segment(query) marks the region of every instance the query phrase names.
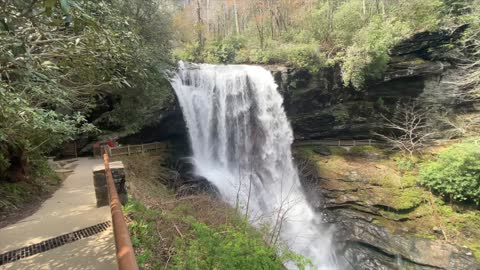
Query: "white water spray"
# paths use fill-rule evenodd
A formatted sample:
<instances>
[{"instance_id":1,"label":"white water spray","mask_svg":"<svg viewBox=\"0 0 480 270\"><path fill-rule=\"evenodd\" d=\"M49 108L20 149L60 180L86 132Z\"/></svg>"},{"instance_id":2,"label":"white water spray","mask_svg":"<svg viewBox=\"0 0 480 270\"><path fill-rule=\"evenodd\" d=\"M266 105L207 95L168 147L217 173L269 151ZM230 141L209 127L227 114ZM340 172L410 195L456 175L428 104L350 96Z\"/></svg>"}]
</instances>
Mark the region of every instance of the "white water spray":
<instances>
[{"instance_id":1,"label":"white water spray","mask_svg":"<svg viewBox=\"0 0 480 270\"><path fill-rule=\"evenodd\" d=\"M282 106L283 100L270 72L261 67L240 65L187 65L180 62L179 71L172 79L172 85L178 97L188 129L192 147L195 173L206 178L218 188L223 198L233 206L240 204L243 213L247 213L250 221L257 225L268 223L276 231L280 232L279 237L290 249L311 259L314 265L320 269L336 269L331 243L332 239L322 223L321 217L309 205L303 192L296 169L292 161L291 148L293 133Z\"/></svg>"}]
</instances>

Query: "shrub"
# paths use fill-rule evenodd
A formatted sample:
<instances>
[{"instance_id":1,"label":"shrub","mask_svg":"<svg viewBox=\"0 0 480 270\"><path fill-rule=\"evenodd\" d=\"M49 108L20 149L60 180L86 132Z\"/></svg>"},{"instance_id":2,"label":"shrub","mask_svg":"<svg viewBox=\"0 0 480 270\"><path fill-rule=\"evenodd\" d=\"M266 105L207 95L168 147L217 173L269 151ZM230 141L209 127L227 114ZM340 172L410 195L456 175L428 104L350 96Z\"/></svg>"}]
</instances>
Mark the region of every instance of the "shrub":
<instances>
[{"instance_id":1,"label":"shrub","mask_svg":"<svg viewBox=\"0 0 480 270\"><path fill-rule=\"evenodd\" d=\"M195 42L191 43L184 44L186 45L180 49L177 49L173 51L173 55L176 60L182 60L190 62L203 62L202 49L199 43Z\"/></svg>"},{"instance_id":2,"label":"shrub","mask_svg":"<svg viewBox=\"0 0 480 270\"><path fill-rule=\"evenodd\" d=\"M362 1L355 0L353 1L346 1L338 7L334 15L333 20L334 31L335 39L337 43L343 46L347 46L351 44L354 39L355 34L364 26L366 21L362 14Z\"/></svg>"},{"instance_id":3,"label":"shrub","mask_svg":"<svg viewBox=\"0 0 480 270\"><path fill-rule=\"evenodd\" d=\"M253 49L249 51L241 50L236 60L236 63L274 64L283 63L295 68L307 69L311 72L318 72L322 66L324 66L326 62L326 57L318 51L317 45L311 44L286 44L282 45L280 43L277 47L273 45L269 48L260 50L261 49Z\"/></svg>"},{"instance_id":4,"label":"shrub","mask_svg":"<svg viewBox=\"0 0 480 270\"><path fill-rule=\"evenodd\" d=\"M396 160L397 168L398 166L399 171L403 173L412 171L415 167L415 160L411 157L406 156L402 156Z\"/></svg>"},{"instance_id":5,"label":"shrub","mask_svg":"<svg viewBox=\"0 0 480 270\"><path fill-rule=\"evenodd\" d=\"M421 166L420 175L420 182L424 185L454 201L465 202L470 201L480 206L480 148L479 141L472 141L451 146L439 154L435 160L426 162Z\"/></svg>"},{"instance_id":6,"label":"shrub","mask_svg":"<svg viewBox=\"0 0 480 270\"><path fill-rule=\"evenodd\" d=\"M240 270L267 269L273 269L284 270L283 263L287 261L293 261L300 269L304 269L306 265L306 260L300 256L289 252L285 252L281 255L278 254L276 248L266 244L260 234L252 229L249 229L247 224L231 225L223 225L217 228L214 228L202 223L195 221L191 222L194 238L179 238L175 245L176 253L172 259L172 265L171 269L236 269Z\"/></svg>"},{"instance_id":7,"label":"shrub","mask_svg":"<svg viewBox=\"0 0 480 270\"><path fill-rule=\"evenodd\" d=\"M389 61L388 50L404 38L408 36L411 32L410 28L404 23L392 20L385 20L378 16L373 18L369 24L358 32L355 36L355 43L346 50L346 54L343 58L342 71L342 78L345 85L351 85L356 89L362 89L365 85L366 79L381 79L386 69Z\"/></svg>"},{"instance_id":8,"label":"shrub","mask_svg":"<svg viewBox=\"0 0 480 270\"><path fill-rule=\"evenodd\" d=\"M147 208L147 207L130 197L127 205L124 206L124 212L133 219L128 225L133 247L137 250L136 255L137 262L141 269L143 269L148 265L152 267L151 269L158 269L162 267L160 258L154 256L154 251L162 240L159 236L156 223L158 219L162 218L160 211Z\"/></svg>"},{"instance_id":9,"label":"shrub","mask_svg":"<svg viewBox=\"0 0 480 270\"><path fill-rule=\"evenodd\" d=\"M431 0L427 1L423 0L401 0L394 8L394 13L397 15L398 19L408 24L412 29L417 30L423 30L432 31L438 28L442 18L442 14L445 8L445 7L441 0Z\"/></svg>"},{"instance_id":10,"label":"shrub","mask_svg":"<svg viewBox=\"0 0 480 270\"><path fill-rule=\"evenodd\" d=\"M269 49L251 49L250 52L249 60L253 63L258 64L274 64L279 63L282 61L280 60L278 51L274 51ZM237 63L241 63L238 60Z\"/></svg>"},{"instance_id":11,"label":"shrub","mask_svg":"<svg viewBox=\"0 0 480 270\"><path fill-rule=\"evenodd\" d=\"M236 55L239 49L243 48L245 42L243 38L238 36L232 36L220 41L214 41L208 46L206 50L205 61L211 63L218 63L227 64L235 62Z\"/></svg>"},{"instance_id":12,"label":"shrub","mask_svg":"<svg viewBox=\"0 0 480 270\"><path fill-rule=\"evenodd\" d=\"M311 72L314 73L319 71L326 61L326 57L319 52L317 46L308 44L301 44L299 45L286 47L281 49L281 55L285 57L284 59L287 59L287 63L294 67L298 68L307 69Z\"/></svg>"}]
</instances>

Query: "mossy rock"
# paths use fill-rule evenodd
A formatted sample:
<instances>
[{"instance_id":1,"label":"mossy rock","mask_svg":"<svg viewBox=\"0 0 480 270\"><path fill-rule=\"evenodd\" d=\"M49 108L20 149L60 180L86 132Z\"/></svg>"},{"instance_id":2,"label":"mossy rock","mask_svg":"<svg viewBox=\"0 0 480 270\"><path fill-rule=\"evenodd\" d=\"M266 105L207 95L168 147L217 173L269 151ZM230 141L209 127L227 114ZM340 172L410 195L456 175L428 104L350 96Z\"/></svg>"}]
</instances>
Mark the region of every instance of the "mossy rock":
<instances>
[{"instance_id":1,"label":"mossy rock","mask_svg":"<svg viewBox=\"0 0 480 270\"><path fill-rule=\"evenodd\" d=\"M384 205L391 207L393 211L398 212L408 212L412 211L419 206L425 201L425 194L424 190L420 188L414 187L415 188L394 189L396 188L390 189L385 189L385 193L380 195L382 201Z\"/></svg>"},{"instance_id":2,"label":"mossy rock","mask_svg":"<svg viewBox=\"0 0 480 270\"><path fill-rule=\"evenodd\" d=\"M414 187L416 185L417 177L411 173L407 173L403 175L401 181L403 186L406 187Z\"/></svg>"},{"instance_id":3,"label":"mossy rock","mask_svg":"<svg viewBox=\"0 0 480 270\"><path fill-rule=\"evenodd\" d=\"M319 146L315 146L313 149L313 152L322 156L328 156L332 154L332 153L329 147L328 146L324 146L320 145Z\"/></svg>"}]
</instances>

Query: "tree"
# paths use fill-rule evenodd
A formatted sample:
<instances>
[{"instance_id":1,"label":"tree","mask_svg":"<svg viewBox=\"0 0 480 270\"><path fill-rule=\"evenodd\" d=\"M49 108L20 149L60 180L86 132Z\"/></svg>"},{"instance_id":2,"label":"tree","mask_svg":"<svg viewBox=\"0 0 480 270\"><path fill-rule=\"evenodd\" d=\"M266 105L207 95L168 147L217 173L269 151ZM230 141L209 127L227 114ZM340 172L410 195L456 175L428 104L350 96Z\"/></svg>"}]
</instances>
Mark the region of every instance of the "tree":
<instances>
[{"instance_id":1,"label":"tree","mask_svg":"<svg viewBox=\"0 0 480 270\"><path fill-rule=\"evenodd\" d=\"M162 72L168 65L169 57L168 22L160 17L159 0L103 1L31 0L27 1L9 0L0 3L0 120L0 175L15 175L14 170L26 172L25 167L61 145L64 141L74 139L85 132L95 131L91 122L103 129L113 129L118 132L128 133L139 129L145 122L152 121L155 117L151 112L153 106L158 107L165 98L167 81ZM164 28L164 41L154 32ZM142 110L136 108L143 101ZM14 176L9 179L14 180L20 179Z\"/></svg>"},{"instance_id":2,"label":"tree","mask_svg":"<svg viewBox=\"0 0 480 270\"><path fill-rule=\"evenodd\" d=\"M392 116L381 115L384 120L384 128L389 132L384 134L376 133L376 135L390 143L393 148L409 154L411 156L429 143L433 138L436 133L432 128L428 121L431 110L432 109L421 107L414 101L409 101L405 102L399 102L396 107Z\"/></svg>"}]
</instances>

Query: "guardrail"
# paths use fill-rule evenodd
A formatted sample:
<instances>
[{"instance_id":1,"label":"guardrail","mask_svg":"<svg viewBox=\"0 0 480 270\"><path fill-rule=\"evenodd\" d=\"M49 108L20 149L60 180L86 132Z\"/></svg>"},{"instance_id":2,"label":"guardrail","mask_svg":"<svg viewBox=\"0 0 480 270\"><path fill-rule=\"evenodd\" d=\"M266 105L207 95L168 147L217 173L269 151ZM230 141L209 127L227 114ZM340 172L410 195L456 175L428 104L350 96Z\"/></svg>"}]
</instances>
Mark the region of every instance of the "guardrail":
<instances>
[{"instance_id":1,"label":"guardrail","mask_svg":"<svg viewBox=\"0 0 480 270\"><path fill-rule=\"evenodd\" d=\"M160 152L165 151L169 149L169 145L166 143L162 143L156 142L154 143L143 144L135 145L129 145L116 147L112 147L106 146L106 150L110 157L136 154L149 153Z\"/></svg>"},{"instance_id":2,"label":"guardrail","mask_svg":"<svg viewBox=\"0 0 480 270\"><path fill-rule=\"evenodd\" d=\"M103 156L104 161L106 181L109 197L113 228L115 241L117 262L119 270L138 270L138 266L136 260L132 244L130 238L127 225L122 211L121 204L114 182L111 170L110 169L109 157L106 152Z\"/></svg>"},{"instance_id":3,"label":"guardrail","mask_svg":"<svg viewBox=\"0 0 480 270\"><path fill-rule=\"evenodd\" d=\"M325 139L327 140L315 140L297 141L292 144L295 146L303 146L316 145L337 146L363 146L367 145L378 146L384 146L389 145L384 142L371 139L359 140L331 140Z\"/></svg>"}]
</instances>

